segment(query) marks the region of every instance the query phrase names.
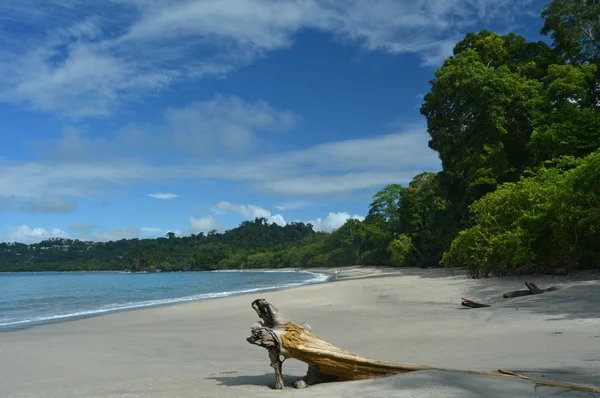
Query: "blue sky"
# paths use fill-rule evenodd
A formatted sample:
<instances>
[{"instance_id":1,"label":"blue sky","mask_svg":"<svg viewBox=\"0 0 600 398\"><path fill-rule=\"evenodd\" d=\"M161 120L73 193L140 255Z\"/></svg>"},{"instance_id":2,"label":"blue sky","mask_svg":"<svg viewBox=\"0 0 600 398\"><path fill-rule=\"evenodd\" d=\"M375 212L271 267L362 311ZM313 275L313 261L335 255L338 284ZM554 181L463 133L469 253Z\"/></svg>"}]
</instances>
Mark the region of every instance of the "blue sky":
<instances>
[{"instance_id":1,"label":"blue sky","mask_svg":"<svg viewBox=\"0 0 600 398\"><path fill-rule=\"evenodd\" d=\"M224 231L259 215L281 224L292 221L312 222L318 230L332 231L349 217L364 217L373 194L387 183L407 184L416 173L440 170L437 155L427 147L428 136L419 107L434 72L465 33L485 28L502 33L514 31L537 41L543 2L522 0L219 0L2 0L0 10L0 241L34 242L54 236L96 240L161 236L169 230L182 235L215 229Z\"/></svg>"}]
</instances>

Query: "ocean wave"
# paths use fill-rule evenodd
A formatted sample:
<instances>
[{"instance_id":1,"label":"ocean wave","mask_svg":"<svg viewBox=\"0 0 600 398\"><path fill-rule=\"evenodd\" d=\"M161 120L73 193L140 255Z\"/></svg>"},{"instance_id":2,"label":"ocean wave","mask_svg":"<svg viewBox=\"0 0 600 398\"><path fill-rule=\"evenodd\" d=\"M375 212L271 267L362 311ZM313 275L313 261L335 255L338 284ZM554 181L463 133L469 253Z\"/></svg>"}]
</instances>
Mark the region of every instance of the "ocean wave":
<instances>
[{"instance_id":1,"label":"ocean wave","mask_svg":"<svg viewBox=\"0 0 600 398\"><path fill-rule=\"evenodd\" d=\"M313 278L301 282L297 282L278 285L228 291L198 294L175 298L159 299L133 302L109 304L98 308L51 315L46 315L22 319L11 318L0 320L0 328L14 328L25 327L91 317L96 316L123 311L156 307L201 300L227 297L264 291L270 291L326 282L331 278L327 275L306 271L273 271L276 272L298 272L312 274Z\"/></svg>"}]
</instances>

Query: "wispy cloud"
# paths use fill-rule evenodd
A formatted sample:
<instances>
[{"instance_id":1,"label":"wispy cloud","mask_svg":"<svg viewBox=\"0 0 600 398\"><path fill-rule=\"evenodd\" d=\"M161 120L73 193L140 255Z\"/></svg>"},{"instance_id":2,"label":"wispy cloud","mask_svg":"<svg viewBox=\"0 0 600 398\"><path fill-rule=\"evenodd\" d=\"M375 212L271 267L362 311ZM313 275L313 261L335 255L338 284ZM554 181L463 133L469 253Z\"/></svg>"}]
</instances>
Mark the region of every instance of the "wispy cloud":
<instances>
[{"instance_id":1,"label":"wispy cloud","mask_svg":"<svg viewBox=\"0 0 600 398\"><path fill-rule=\"evenodd\" d=\"M21 212L36 213L71 213L77 210L78 204L76 200L70 199L66 199L59 197L54 197L45 197L35 198L24 203L19 209Z\"/></svg>"},{"instance_id":2,"label":"wispy cloud","mask_svg":"<svg viewBox=\"0 0 600 398\"><path fill-rule=\"evenodd\" d=\"M211 100L193 103L183 108L177 109L170 109L166 111L167 126L164 130L168 133L163 137L164 144L172 147L187 155L206 155L217 151L236 155L243 154L251 150L258 141L258 132L284 132L292 130L299 121L299 117L289 110L278 110L261 100L254 102L247 102L236 96L215 95Z\"/></svg>"},{"instance_id":3,"label":"wispy cloud","mask_svg":"<svg viewBox=\"0 0 600 398\"><path fill-rule=\"evenodd\" d=\"M151 159L113 159L110 163L94 157L60 162L18 162L0 161L0 197L6 200L34 200L46 197L76 198L105 196L117 187L127 184L132 186L143 183L189 179L200 180L225 180L241 183L269 193L288 196L295 201L304 201L301 196L342 194L392 183L408 183L414 175L425 170L439 170L440 164L437 154L427 147L429 137L424 128L420 130L414 130L362 139L356 139L320 144L307 149L284 152L256 157L251 160L203 161L192 161L155 164Z\"/></svg>"},{"instance_id":4,"label":"wispy cloud","mask_svg":"<svg viewBox=\"0 0 600 398\"><path fill-rule=\"evenodd\" d=\"M33 148L37 150L42 159L55 162L80 161L89 159L104 160L113 160L143 153L148 157L162 157L166 151L175 151L179 157L193 158L200 157L205 159L216 154L221 157L230 155L238 157L252 151L254 147L259 147L265 135L290 132L299 123L300 117L289 110L278 109L261 100L247 101L237 96L217 94L205 101L196 101L184 107L167 109L164 113L162 122L151 126L132 126L120 131L111 138L103 136L93 136L85 131L69 126L65 128L59 140L46 140L32 143Z\"/></svg>"},{"instance_id":5,"label":"wispy cloud","mask_svg":"<svg viewBox=\"0 0 600 398\"><path fill-rule=\"evenodd\" d=\"M148 194L149 197L157 199L166 200L174 199L178 197L179 195L172 193L154 193L152 194Z\"/></svg>"},{"instance_id":6,"label":"wispy cloud","mask_svg":"<svg viewBox=\"0 0 600 398\"><path fill-rule=\"evenodd\" d=\"M292 209L297 209L312 206L313 204L312 202L302 201L289 201L276 205L275 208L281 211L291 210Z\"/></svg>"},{"instance_id":7,"label":"wispy cloud","mask_svg":"<svg viewBox=\"0 0 600 398\"><path fill-rule=\"evenodd\" d=\"M523 14L531 0L427 0L415 2L392 0L292 0L283 2L276 0L228 0L218 1L190 0L118 0L99 2L76 0L5 0L0 5L0 17L5 31L0 31L1 65L0 100L26 104L36 109L73 117L100 116L108 114L124 103L153 95L175 83L211 76L222 76L265 55L270 51L292 46L297 32L307 28L330 33L335 38L356 43L368 50L396 53L416 53L421 55L425 64L437 65L449 54L454 42L476 24L489 21L512 21L516 15Z\"/></svg>"},{"instance_id":8,"label":"wispy cloud","mask_svg":"<svg viewBox=\"0 0 600 398\"><path fill-rule=\"evenodd\" d=\"M153 233L161 232L162 231L160 228L154 227L142 227L141 226L140 231L144 232Z\"/></svg>"}]
</instances>

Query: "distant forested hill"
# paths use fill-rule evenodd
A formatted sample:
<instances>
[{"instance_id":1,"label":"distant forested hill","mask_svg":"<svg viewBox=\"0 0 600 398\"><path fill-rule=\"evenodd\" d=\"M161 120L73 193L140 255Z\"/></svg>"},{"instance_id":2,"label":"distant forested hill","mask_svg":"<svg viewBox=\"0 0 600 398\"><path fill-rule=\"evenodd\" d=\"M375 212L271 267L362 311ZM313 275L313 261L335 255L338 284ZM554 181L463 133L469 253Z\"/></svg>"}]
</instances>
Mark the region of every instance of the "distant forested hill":
<instances>
[{"instance_id":1,"label":"distant forested hill","mask_svg":"<svg viewBox=\"0 0 600 398\"><path fill-rule=\"evenodd\" d=\"M177 237L170 233L167 238L147 239L128 239L106 242L87 242L76 240L57 238L30 245L15 243L0 243L0 271L59 271L82 270L131 270L138 258L164 271L183 270L203 270L265 266L270 264L257 264L262 259L261 255L269 250L282 251L293 245L306 246L323 239L325 234L314 232L311 224L291 223L283 227L275 224L268 224L265 218L258 218L253 221L245 221L238 227L222 233L214 231L183 237ZM279 266L300 265L286 263Z\"/></svg>"}]
</instances>

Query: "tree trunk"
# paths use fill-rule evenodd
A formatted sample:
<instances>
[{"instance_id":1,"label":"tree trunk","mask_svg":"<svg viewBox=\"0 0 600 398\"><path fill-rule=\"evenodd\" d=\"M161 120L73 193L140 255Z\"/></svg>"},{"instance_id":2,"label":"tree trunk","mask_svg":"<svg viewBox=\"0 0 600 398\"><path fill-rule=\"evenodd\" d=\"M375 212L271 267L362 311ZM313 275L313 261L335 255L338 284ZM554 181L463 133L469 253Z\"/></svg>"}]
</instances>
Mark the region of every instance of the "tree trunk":
<instances>
[{"instance_id":1,"label":"tree trunk","mask_svg":"<svg viewBox=\"0 0 600 398\"><path fill-rule=\"evenodd\" d=\"M305 378L296 383L296 387L300 388L305 386L328 381L341 381L369 379L392 374L400 374L414 371L427 370L440 370L481 375L505 377L515 379L532 380L528 378L509 371L474 371L438 368L415 364L386 362L360 356L337 347L319 338L313 334L309 325L297 325L281 314L277 308L263 298L253 301L252 306L261 320L251 327L251 335L247 339L248 343L260 346L267 349L271 360L271 365L275 371L277 389L284 389L282 366L284 359L293 358L308 363L309 369ZM600 392L600 388L596 388L559 382L531 380L540 385L561 387L584 391Z\"/></svg>"}]
</instances>

